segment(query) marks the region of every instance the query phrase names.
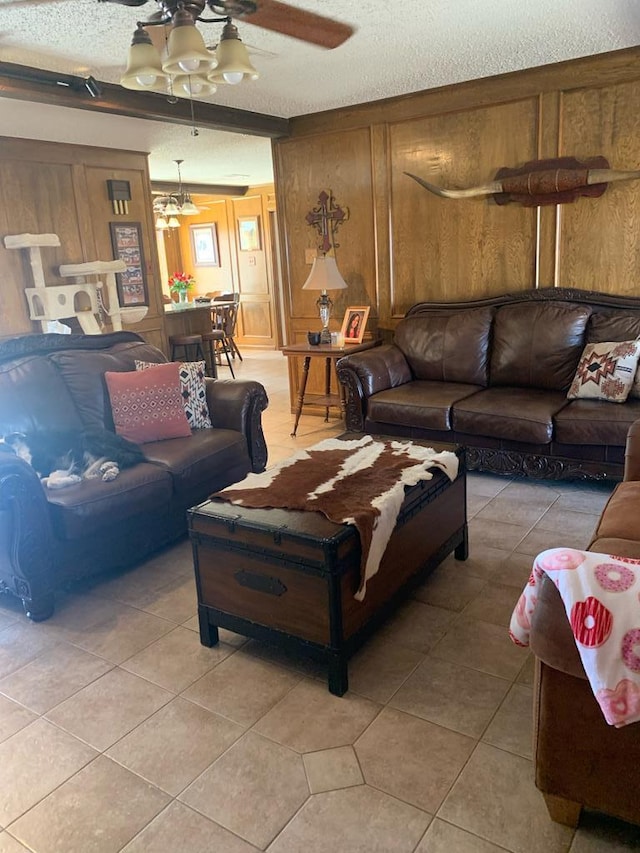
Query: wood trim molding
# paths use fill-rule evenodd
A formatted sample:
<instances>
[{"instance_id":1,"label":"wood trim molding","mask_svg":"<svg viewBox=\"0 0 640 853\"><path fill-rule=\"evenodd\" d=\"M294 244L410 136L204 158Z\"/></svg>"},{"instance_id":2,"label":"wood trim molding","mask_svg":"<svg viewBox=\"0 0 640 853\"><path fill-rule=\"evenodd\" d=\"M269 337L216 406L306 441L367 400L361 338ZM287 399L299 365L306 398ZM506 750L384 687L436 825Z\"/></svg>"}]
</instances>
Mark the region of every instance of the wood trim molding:
<instances>
[{"instance_id":1,"label":"wood trim molding","mask_svg":"<svg viewBox=\"0 0 640 853\"><path fill-rule=\"evenodd\" d=\"M83 78L0 61L0 97L4 97L95 111L135 118L173 123L190 126L192 119L188 100L180 99L172 105L165 96L153 92L143 93L132 91L115 84L98 81L101 92L100 97L91 97L83 83ZM268 138L278 138L289 134L289 119L202 102L198 103L198 124L199 128L245 133Z\"/></svg>"}]
</instances>

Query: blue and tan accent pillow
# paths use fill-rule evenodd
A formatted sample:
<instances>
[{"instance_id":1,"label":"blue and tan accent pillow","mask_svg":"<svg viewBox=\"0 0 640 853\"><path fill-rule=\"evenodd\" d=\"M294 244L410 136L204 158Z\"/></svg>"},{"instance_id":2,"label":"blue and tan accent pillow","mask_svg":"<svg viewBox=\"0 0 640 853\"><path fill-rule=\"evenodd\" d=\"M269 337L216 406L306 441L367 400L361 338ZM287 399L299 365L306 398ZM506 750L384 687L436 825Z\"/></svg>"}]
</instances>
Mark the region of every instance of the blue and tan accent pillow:
<instances>
[{"instance_id":1,"label":"blue and tan accent pillow","mask_svg":"<svg viewBox=\"0 0 640 853\"><path fill-rule=\"evenodd\" d=\"M181 395L184 411L188 422L191 429L198 429L211 428L212 424L206 400L205 371L205 362L200 360L195 362L184 362L178 363L181 388ZM137 371L150 369L158 366L157 364L136 360L135 364Z\"/></svg>"},{"instance_id":2,"label":"blue and tan accent pillow","mask_svg":"<svg viewBox=\"0 0 640 853\"><path fill-rule=\"evenodd\" d=\"M568 399L593 399L614 402L625 402L633 384L640 354L640 341L627 341L625 342L604 342L587 344L582 354L572 383L567 395Z\"/></svg>"}]
</instances>

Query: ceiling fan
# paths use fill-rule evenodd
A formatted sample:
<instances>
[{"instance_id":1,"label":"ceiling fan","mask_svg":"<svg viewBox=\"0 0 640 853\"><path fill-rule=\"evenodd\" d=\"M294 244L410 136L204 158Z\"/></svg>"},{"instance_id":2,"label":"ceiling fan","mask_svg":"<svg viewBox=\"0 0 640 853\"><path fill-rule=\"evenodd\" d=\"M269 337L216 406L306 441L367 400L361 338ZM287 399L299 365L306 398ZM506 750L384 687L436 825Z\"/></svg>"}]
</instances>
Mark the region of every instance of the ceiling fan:
<instances>
[{"instance_id":1,"label":"ceiling fan","mask_svg":"<svg viewBox=\"0 0 640 853\"><path fill-rule=\"evenodd\" d=\"M329 49L337 47L346 41L354 32L354 28L342 22L311 12L303 10L277 0L154 0L159 10L149 18L149 23L170 22L178 9L182 7L196 20L207 20L202 17L207 11L219 16L241 19L256 26L281 33L288 36ZM133 7L144 6L150 0L98 0L98 2L106 2Z\"/></svg>"}]
</instances>

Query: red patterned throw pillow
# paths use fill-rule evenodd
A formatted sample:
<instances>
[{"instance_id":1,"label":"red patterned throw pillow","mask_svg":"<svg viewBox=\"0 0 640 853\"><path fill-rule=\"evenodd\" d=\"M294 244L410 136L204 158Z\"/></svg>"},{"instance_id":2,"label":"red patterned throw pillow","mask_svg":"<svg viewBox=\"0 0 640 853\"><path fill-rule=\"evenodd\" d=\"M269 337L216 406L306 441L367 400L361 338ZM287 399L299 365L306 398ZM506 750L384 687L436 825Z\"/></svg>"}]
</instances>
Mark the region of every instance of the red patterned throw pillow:
<instances>
[{"instance_id":1,"label":"red patterned throw pillow","mask_svg":"<svg viewBox=\"0 0 640 853\"><path fill-rule=\"evenodd\" d=\"M625 402L632 387L640 353L640 341L627 341L625 342L605 342L588 344L582 354L571 386L567 395L568 399L595 399L613 402Z\"/></svg>"},{"instance_id":2,"label":"red patterned throw pillow","mask_svg":"<svg viewBox=\"0 0 640 853\"><path fill-rule=\"evenodd\" d=\"M200 361L179 363L179 374L184 411L191 429L211 428L212 426L206 399L205 370L205 361ZM135 360L136 370L146 370L150 368L156 368L158 364Z\"/></svg>"},{"instance_id":3,"label":"red patterned throw pillow","mask_svg":"<svg viewBox=\"0 0 640 853\"><path fill-rule=\"evenodd\" d=\"M182 404L179 365L175 363L160 364L150 371L105 372L105 377L110 397L113 417L116 433L133 442L141 444L158 440L190 436L191 432Z\"/></svg>"}]
</instances>

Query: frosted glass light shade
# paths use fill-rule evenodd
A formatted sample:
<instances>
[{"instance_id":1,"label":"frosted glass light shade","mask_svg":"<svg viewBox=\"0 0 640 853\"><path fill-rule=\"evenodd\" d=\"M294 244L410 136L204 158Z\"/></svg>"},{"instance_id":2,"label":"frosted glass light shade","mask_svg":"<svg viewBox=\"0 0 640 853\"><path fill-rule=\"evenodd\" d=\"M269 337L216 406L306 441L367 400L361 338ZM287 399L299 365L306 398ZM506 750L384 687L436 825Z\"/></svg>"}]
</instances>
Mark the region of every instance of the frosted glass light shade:
<instances>
[{"instance_id":1,"label":"frosted glass light shade","mask_svg":"<svg viewBox=\"0 0 640 853\"><path fill-rule=\"evenodd\" d=\"M217 66L214 72L209 74L209 79L213 82L225 82L232 85L248 80L255 80L259 78L259 74L251 63L247 49L239 37L235 25L228 23L224 27L221 39L216 50Z\"/></svg>"},{"instance_id":2,"label":"frosted glass light shade","mask_svg":"<svg viewBox=\"0 0 640 853\"><path fill-rule=\"evenodd\" d=\"M175 199L171 198L168 203L164 207L163 213L170 216L177 215L181 214L181 210Z\"/></svg>"},{"instance_id":3,"label":"frosted glass light shade","mask_svg":"<svg viewBox=\"0 0 640 853\"><path fill-rule=\"evenodd\" d=\"M206 49L203 37L191 19L191 24L177 23L171 31L168 42L168 55L162 65L163 72L171 75L198 74L206 75L209 70L216 66L217 62L216 55Z\"/></svg>"},{"instance_id":4,"label":"frosted glass light shade","mask_svg":"<svg viewBox=\"0 0 640 853\"><path fill-rule=\"evenodd\" d=\"M178 228L180 227L180 223L178 219L174 216L171 216L168 222L168 228Z\"/></svg>"},{"instance_id":5,"label":"frosted glass light shade","mask_svg":"<svg viewBox=\"0 0 640 853\"><path fill-rule=\"evenodd\" d=\"M120 82L123 87L133 90L142 91L165 87L167 76L162 68L160 54L151 42L149 38L143 39L137 35L137 30L129 50L127 66Z\"/></svg>"},{"instance_id":6,"label":"frosted glass light shade","mask_svg":"<svg viewBox=\"0 0 640 853\"><path fill-rule=\"evenodd\" d=\"M333 290L344 289L348 286L338 270L335 257L326 255L320 255L315 258L309 275L302 288L308 290Z\"/></svg>"},{"instance_id":7,"label":"frosted glass light shade","mask_svg":"<svg viewBox=\"0 0 640 853\"><path fill-rule=\"evenodd\" d=\"M183 74L175 77L173 81L173 86L174 94L181 97L202 98L212 94L216 91L216 85L200 74Z\"/></svg>"},{"instance_id":8,"label":"frosted glass light shade","mask_svg":"<svg viewBox=\"0 0 640 853\"><path fill-rule=\"evenodd\" d=\"M163 215L159 215L156 220L155 225L156 230L165 230L169 228L169 225L167 220Z\"/></svg>"},{"instance_id":9,"label":"frosted glass light shade","mask_svg":"<svg viewBox=\"0 0 640 853\"><path fill-rule=\"evenodd\" d=\"M181 207L181 214L186 216L197 215L200 211L198 207L194 203L191 199L190 194L185 194L184 200Z\"/></svg>"}]
</instances>

